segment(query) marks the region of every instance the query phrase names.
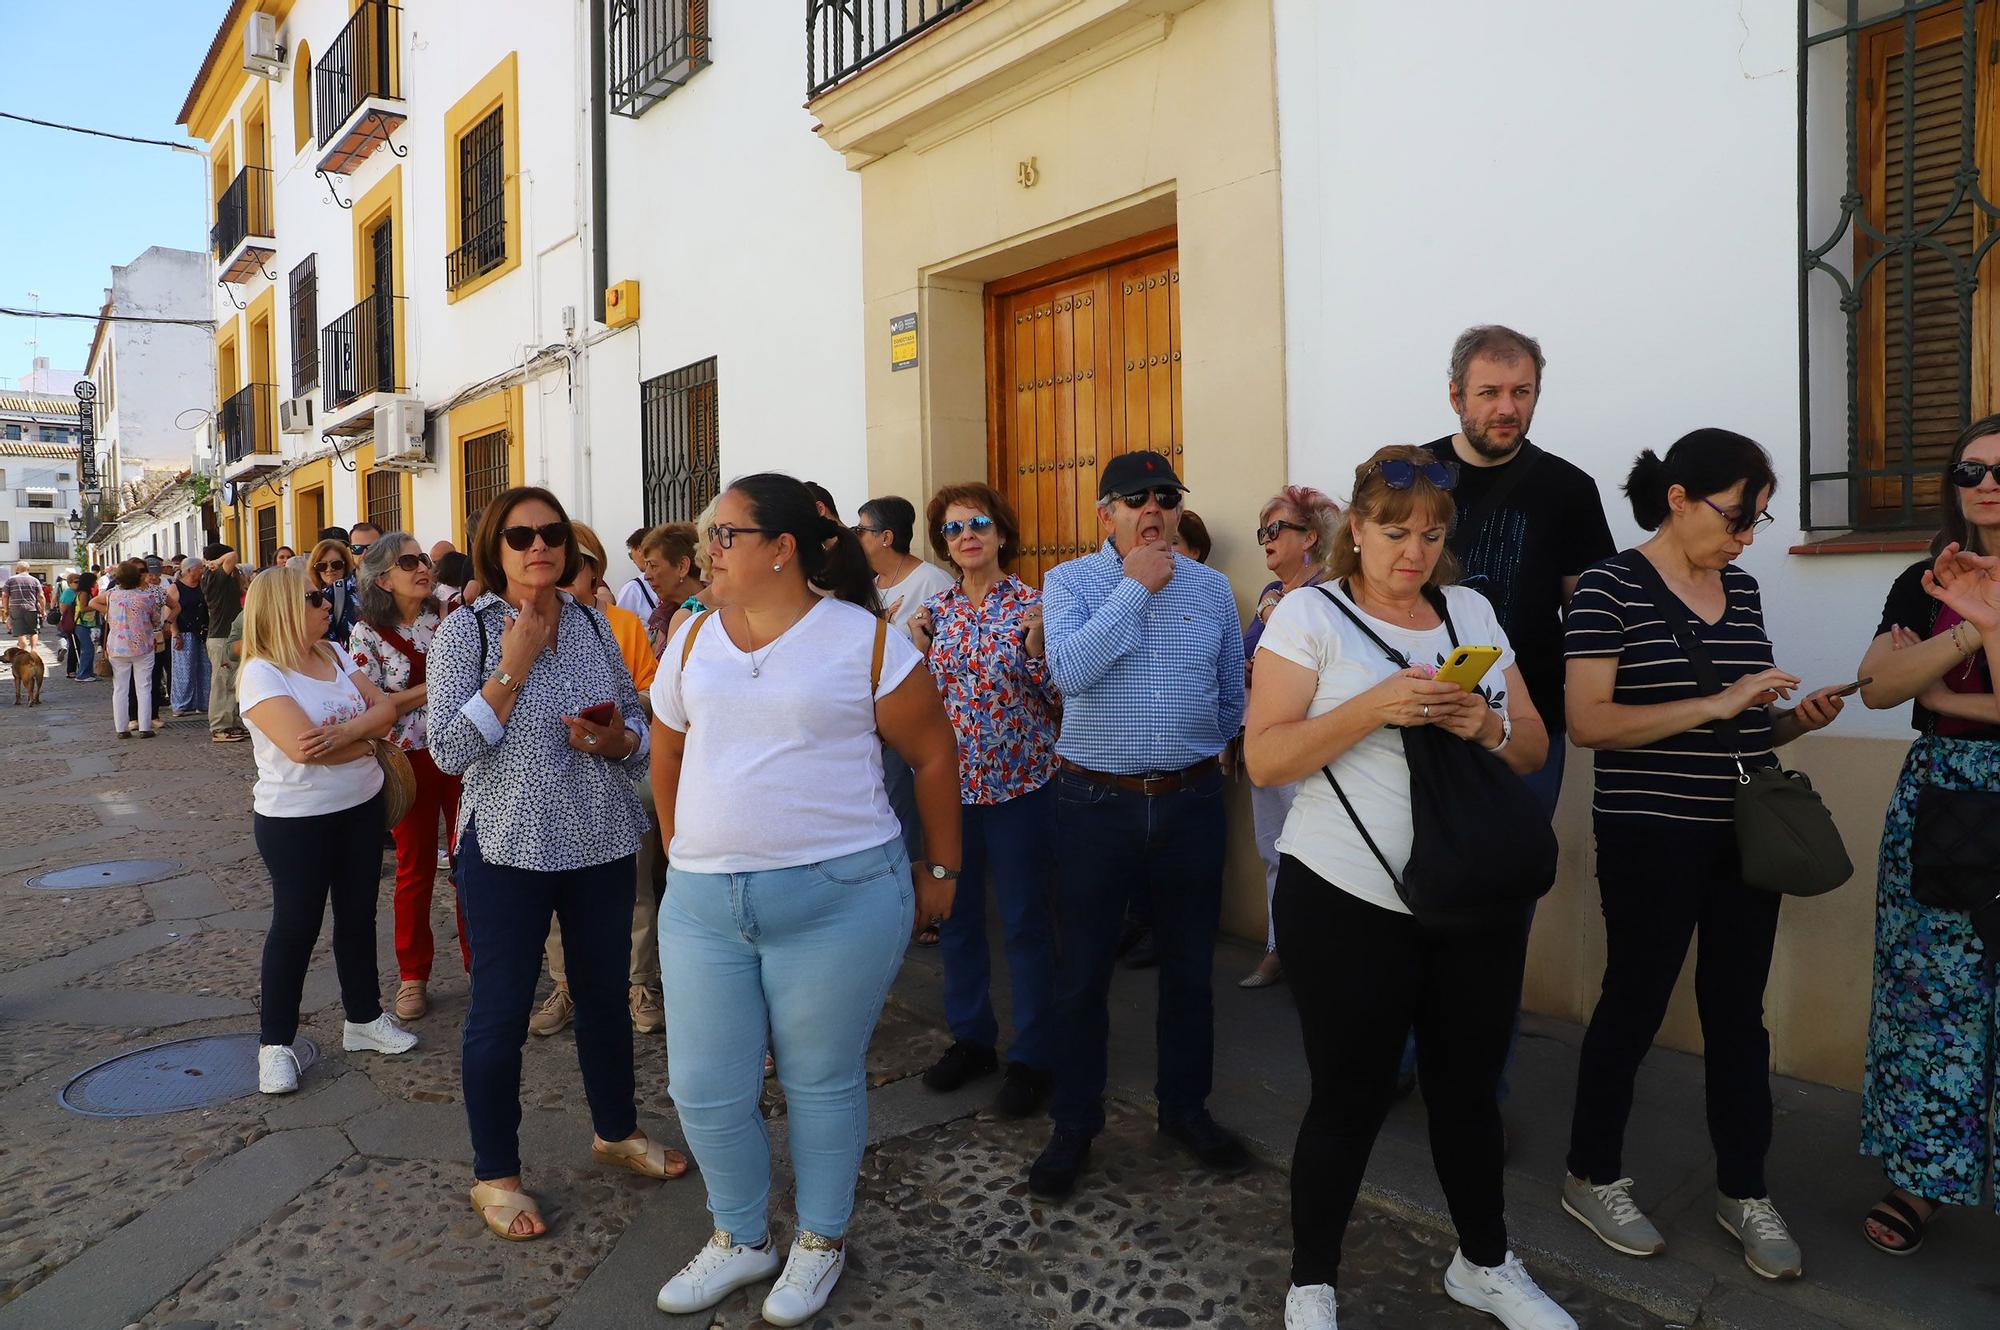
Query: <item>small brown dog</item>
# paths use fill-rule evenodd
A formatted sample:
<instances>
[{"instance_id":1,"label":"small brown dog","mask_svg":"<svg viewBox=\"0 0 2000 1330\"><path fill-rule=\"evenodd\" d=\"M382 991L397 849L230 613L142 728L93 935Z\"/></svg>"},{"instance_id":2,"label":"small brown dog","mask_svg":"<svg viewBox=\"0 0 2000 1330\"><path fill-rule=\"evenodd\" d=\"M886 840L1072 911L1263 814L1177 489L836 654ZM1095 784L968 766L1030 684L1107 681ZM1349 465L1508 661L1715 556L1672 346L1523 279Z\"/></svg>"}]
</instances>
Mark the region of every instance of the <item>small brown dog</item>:
<instances>
[{"instance_id":1,"label":"small brown dog","mask_svg":"<svg viewBox=\"0 0 2000 1330\"><path fill-rule=\"evenodd\" d=\"M30 705L39 705L46 671L45 663L37 652L13 646L0 655L11 668L15 687L14 705L20 705L24 684L28 695Z\"/></svg>"}]
</instances>

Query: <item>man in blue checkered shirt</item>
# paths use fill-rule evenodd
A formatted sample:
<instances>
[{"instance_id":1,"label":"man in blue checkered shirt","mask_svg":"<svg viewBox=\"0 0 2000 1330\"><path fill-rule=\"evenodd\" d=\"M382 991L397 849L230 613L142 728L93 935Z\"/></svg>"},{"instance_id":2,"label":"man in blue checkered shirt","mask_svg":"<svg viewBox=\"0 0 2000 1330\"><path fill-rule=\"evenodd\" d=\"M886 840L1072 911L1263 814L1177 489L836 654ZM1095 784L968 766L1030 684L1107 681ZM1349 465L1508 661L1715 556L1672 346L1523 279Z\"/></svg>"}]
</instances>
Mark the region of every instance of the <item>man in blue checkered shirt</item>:
<instances>
[{"instance_id":1,"label":"man in blue checkered shirt","mask_svg":"<svg viewBox=\"0 0 2000 1330\"><path fill-rule=\"evenodd\" d=\"M1225 849L1225 815L1218 755L1240 727L1245 705L1240 620L1226 577L1170 550L1185 489L1162 454L1144 450L1113 457L1104 467L1097 500L1104 547L1050 571L1043 592L1048 664L1065 697L1057 773L1058 935L1060 943L1055 1015L1062 1038L1051 1106L1054 1136L1029 1173L1030 1191L1051 1198L1070 1194L1104 1121L1109 985L1128 895L1136 888L1151 894L1159 959L1158 1127L1211 1168L1233 1172L1249 1162L1244 1146L1207 1114L1214 1047L1211 976Z\"/></svg>"}]
</instances>

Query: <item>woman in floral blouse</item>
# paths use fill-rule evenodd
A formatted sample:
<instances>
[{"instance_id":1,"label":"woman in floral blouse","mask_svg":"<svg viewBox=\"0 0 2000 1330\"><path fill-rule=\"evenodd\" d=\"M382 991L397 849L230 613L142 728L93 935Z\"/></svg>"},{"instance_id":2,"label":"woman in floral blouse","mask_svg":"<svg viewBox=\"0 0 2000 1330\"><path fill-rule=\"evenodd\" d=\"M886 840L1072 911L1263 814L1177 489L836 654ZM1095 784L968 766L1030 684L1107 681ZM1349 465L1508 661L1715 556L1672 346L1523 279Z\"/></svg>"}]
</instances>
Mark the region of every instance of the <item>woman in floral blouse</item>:
<instances>
[{"instance_id":1,"label":"woman in floral blouse","mask_svg":"<svg viewBox=\"0 0 2000 1330\"><path fill-rule=\"evenodd\" d=\"M441 619L431 561L414 537L398 531L373 542L361 561L357 576L360 616L351 633L350 652L357 667L396 705L398 715L390 737L409 759L416 778L416 796L404 818L392 829L397 859L394 895L394 937L400 977L393 1011L402 1020L418 1019L428 1011L427 985L435 952L429 914L438 852L440 813L447 824L456 827L461 779L440 772L429 754L426 657ZM471 965L462 916L458 919L461 954L468 973Z\"/></svg>"},{"instance_id":2,"label":"woman in floral blouse","mask_svg":"<svg viewBox=\"0 0 2000 1330\"><path fill-rule=\"evenodd\" d=\"M943 695L959 744L964 850L956 905L940 928L947 1018L955 1043L923 1077L928 1088L945 1093L997 1068L997 1023L991 1001L983 893L988 869L999 902L1012 985L1015 1037L995 1107L1004 1117L1023 1118L1040 1109L1051 1087L1053 954L1048 894L1052 870L1053 805L1048 787L1057 767L1055 748L1060 697L1046 665L1040 594L1002 569L1019 549L1019 524L1006 499L984 483L944 487L928 504L926 520L934 552L959 570L960 583L930 599L909 625Z\"/></svg>"}]
</instances>

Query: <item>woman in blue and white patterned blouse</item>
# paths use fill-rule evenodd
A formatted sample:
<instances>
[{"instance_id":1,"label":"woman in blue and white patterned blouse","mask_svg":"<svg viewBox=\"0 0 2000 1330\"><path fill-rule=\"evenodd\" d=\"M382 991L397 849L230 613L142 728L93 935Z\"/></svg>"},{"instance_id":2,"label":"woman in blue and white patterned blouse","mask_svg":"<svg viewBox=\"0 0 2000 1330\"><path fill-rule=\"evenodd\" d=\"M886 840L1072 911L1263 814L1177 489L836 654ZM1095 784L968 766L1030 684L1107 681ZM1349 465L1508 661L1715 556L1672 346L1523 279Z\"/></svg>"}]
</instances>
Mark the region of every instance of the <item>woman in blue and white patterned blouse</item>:
<instances>
[{"instance_id":1,"label":"woman in blue and white patterned blouse","mask_svg":"<svg viewBox=\"0 0 2000 1330\"><path fill-rule=\"evenodd\" d=\"M441 624L428 655L431 754L439 770L464 777L458 829L459 895L472 952L472 996L463 1031L462 1082L474 1152L473 1204L493 1233L517 1242L546 1232L534 1199L522 1192L518 1139L521 1057L551 915L560 919L569 958L578 1058L594 1127L593 1158L658 1178L679 1177L687 1161L637 1130L628 988L635 854L648 823L630 782L648 766L647 718L603 613L559 590L576 579L579 555L560 501L545 489L518 486L489 504L473 542L474 575L486 593ZM610 716L585 715L603 705Z\"/></svg>"}]
</instances>

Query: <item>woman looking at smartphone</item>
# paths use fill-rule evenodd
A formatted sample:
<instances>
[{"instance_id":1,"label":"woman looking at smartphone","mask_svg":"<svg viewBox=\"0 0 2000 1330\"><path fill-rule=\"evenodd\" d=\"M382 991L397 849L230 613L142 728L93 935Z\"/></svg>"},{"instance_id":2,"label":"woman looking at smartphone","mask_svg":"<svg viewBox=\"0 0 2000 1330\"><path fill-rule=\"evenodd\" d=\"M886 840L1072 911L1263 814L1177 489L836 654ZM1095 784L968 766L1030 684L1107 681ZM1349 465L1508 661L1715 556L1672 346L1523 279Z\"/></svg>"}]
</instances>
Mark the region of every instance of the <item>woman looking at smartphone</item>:
<instances>
[{"instance_id":1,"label":"woman looking at smartphone","mask_svg":"<svg viewBox=\"0 0 2000 1330\"><path fill-rule=\"evenodd\" d=\"M631 1023L626 1001L636 853L647 823L630 781L647 769L647 717L604 615L561 589L576 580L580 556L560 501L545 489L517 486L487 506L470 551L483 595L440 626L430 652L431 750L438 769L464 777L458 835L459 893L472 951L472 994L463 1032L462 1081L474 1153L473 1205L496 1236L519 1242L546 1232L535 1199L523 1192L518 1141L521 1058L550 919L561 919L571 970L578 1061L595 1130L592 1158L657 1178L679 1177L687 1162L637 1129ZM581 714L605 702L616 712L603 722Z\"/></svg>"}]
</instances>

